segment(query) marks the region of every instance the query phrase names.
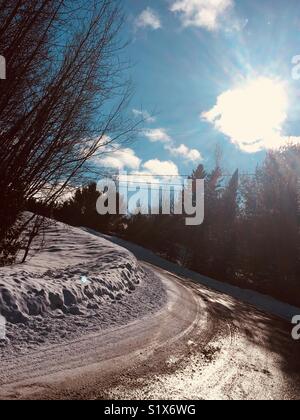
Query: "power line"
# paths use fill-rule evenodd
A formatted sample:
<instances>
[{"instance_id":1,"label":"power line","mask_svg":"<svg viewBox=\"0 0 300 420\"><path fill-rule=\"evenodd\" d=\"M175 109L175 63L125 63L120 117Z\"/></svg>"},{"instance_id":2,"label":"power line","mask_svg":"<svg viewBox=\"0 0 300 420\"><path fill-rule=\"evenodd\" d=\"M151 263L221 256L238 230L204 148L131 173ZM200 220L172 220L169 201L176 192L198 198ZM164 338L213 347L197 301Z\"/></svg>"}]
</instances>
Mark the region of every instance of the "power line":
<instances>
[{"instance_id":1,"label":"power line","mask_svg":"<svg viewBox=\"0 0 300 420\"><path fill-rule=\"evenodd\" d=\"M140 185L145 184L150 185L167 186L165 187L172 186L170 187L174 186L183 187L184 185L183 183L181 184L167 183L169 184L164 183L160 183L148 181L146 182L128 181L128 182L126 181L118 180L119 184L120 183L131 185L131 184Z\"/></svg>"},{"instance_id":2,"label":"power line","mask_svg":"<svg viewBox=\"0 0 300 420\"><path fill-rule=\"evenodd\" d=\"M160 182L142 181L136 181L117 179L115 178L120 178L123 176L127 177L148 178L153 178L153 179L161 177L176 178L186 178L192 181L196 179L191 178L191 175L185 175L181 174L173 175L160 174L156 175L146 174L139 174L141 173L135 174L134 173L128 174L122 174L118 173L114 174L102 174L105 176L116 181L120 184L128 184L128 186L133 185L140 185L147 184L149 187L140 187L140 190L147 190L151 187L154 186L170 188L175 187L179 187L183 188L185 187L184 183L175 183L171 182L167 183ZM225 174L219 177L231 177L235 174ZM240 174L240 176L254 176L257 174ZM156 189L156 190L152 188L153 191L168 191L167 189L163 190L160 188Z\"/></svg>"},{"instance_id":3,"label":"power line","mask_svg":"<svg viewBox=\"0 0 300 420\"><path fill-rule=\"evenodd\" d=\"M109 177L117 177L121 176L132 177L149 177L153 178L158 177L177 178L183 177L181 178L183 178L187 177L191 179L194 179L191 174L179 174L175 175L159 174L139 174L141 173L136 174L132 173L128 174L121 174L117 173L113 174L111 173L106 175ZM256 176L256 174L252 173L240 173L240 176ZM235 174L224 174L220 175L220 178L225 177L231 177Z\"/></svg>"}]
</instances>

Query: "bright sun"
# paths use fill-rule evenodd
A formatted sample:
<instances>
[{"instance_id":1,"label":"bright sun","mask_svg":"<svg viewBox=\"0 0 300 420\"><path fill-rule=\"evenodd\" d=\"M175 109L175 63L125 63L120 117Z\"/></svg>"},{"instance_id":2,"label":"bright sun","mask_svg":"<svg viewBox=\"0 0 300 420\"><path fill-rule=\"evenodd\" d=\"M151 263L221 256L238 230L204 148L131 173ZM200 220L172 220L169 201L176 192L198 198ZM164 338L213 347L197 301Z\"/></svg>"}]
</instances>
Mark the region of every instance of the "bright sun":
<instances>
[{"instance_id":1,"label":"bright sun","mask_svg":"<svg viewBox=\"0 0 300 420\"><path fill-rule=\"evenodd\" d=\"M230 138L233 143L246 152L255 152L266 149L275 149L281 146L286 138L282 135L283 125L287 118L288 104L288 97L285 83L265 77L261 77L254 80L249 81L234 89L226 91L218 97L216 105L209 111L202 114L203 118L211 123L213 123L218 130Z\"/></svg>"}]
</instances>

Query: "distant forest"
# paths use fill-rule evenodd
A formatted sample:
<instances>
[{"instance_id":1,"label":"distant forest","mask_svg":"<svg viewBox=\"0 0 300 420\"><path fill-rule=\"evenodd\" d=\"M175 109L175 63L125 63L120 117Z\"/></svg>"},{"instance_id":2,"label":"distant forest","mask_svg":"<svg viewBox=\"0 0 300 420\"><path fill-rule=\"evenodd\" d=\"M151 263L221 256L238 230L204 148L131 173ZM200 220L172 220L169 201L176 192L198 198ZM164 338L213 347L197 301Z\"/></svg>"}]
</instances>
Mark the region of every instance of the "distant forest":
<instances>
[{"instance_id":1,"label":"distant forest","mask_svg":"<svg viewBox=\"0 0 300 420\"><path fill-rule=\"evenodd\" d=\"M203 225L190 227L185 225L185 215L146 215L136 214L129 216L99 216L96 211L96 202L99 195L95 182L78 189L70 199L61 204L48 208L33 199L28 204L28 209L75 226L83 226L99 231L119 236L150 249L167 259L204 275L245 288L250 288L296 305L300 306L299 284L300 278L300 265L299 256L300 244L299 225L300 205L299 201L300 189L300 146L290 146L275 152L269 152L264 161L256 170L253 176L240 176L238 169L229 179L225 177L218 164L212 172L206 172L202 164L191 173L191 179L205 179L205 219Z\"/></svg>"}]
</instances>

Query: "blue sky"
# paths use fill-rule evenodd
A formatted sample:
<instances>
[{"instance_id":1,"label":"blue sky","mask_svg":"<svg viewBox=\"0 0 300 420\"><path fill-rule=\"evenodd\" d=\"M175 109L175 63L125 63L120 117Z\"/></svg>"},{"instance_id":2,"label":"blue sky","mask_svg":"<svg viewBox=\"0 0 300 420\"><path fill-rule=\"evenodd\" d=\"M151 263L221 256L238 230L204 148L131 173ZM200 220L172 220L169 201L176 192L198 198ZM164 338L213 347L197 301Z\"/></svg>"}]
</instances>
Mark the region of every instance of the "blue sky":
<instances>
[{"instance_id":1,"label":"blue sky","mask_svg":"<svg viewBox=\"0 0 300 420\"><path fill-rule=\"evenodd\" d=\"M135 93L131 107L137 116L141 108L146 118L145 127L135 143L124 152L116 156L112 166L120 167L131 171L156 173L160 169L163 173L174 170L184 174L189 173L201 162L208 168L212 168L216 144L221 145L223 152L223 168L231 173L238 167L244 172L251 172L263 158L268 148L276 148L292 140L297 143L300 138L299 110L300 88L300 68L298 74L296 66L300 58L300 25L300 0L122 0L127 18L124 34L133 39L126 52L132 64L130 74L135 86ZM108 166L113 162L108 158L103 163ZM291 74L294 67L294 80Z\"/></svg>"}]
</instances>

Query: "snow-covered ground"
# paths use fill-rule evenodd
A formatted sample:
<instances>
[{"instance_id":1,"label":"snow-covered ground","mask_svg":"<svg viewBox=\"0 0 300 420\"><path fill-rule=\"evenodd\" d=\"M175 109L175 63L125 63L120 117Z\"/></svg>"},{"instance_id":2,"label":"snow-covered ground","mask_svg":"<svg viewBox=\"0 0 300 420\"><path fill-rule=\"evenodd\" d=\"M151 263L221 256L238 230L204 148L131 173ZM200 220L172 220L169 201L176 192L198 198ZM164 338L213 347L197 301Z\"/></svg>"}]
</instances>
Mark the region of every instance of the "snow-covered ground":
<instances>
[{"instance_id":1,"label":"snow-covered ground","mask_svg":"<svg viewBox=\"0 0 300 420\"><path fill-rule=\"evenodd\" d=\"M109 242L98 234L91 235L83 229L76 229L57 223L48 229L45 245L42 251L37 252L38 242L32 258L24 265L0 269L0 286L1 308L9 320L7 333L9 340L0 347L0 399L124 399L128 398L159 399L299 399L300 387L299 343L291 338L291 324L262 312L234 297L237 293L243 300L241 291L232 289L190 272L185 275L179 273L183 268L171 265L143 248L112 238L117 244ZM129 251L119 246L120 242L134 253L139 260L148 261L141 266ZM266 307L264 300L257 305ZM275 304L273 310L283 309ZM211 290L218 287L222 290Z\"/></svg>"},{"instance_id":2,"label":"snow-covered ground","mask_svg":"<svg viewBox=\"0 0 300 420\"><path fill-rule=\"evenodd\" d=\"M0 312L6 319L6 340L0 340L0 356L27 352L44 345L61 343L91 333L114 326L126 324L135 319L156 311L166 302L166 293L160 280L152 273L140 267L135 257L128 251L117 245L78 229L55 222L50 222L41 248L42 237L36 240L30 255L26 263L0 269Z\"/></svg>"}]
</instances>

